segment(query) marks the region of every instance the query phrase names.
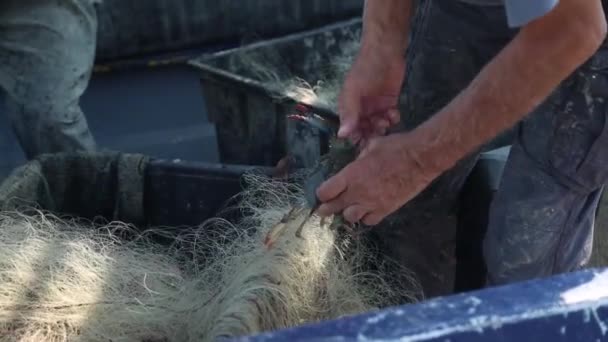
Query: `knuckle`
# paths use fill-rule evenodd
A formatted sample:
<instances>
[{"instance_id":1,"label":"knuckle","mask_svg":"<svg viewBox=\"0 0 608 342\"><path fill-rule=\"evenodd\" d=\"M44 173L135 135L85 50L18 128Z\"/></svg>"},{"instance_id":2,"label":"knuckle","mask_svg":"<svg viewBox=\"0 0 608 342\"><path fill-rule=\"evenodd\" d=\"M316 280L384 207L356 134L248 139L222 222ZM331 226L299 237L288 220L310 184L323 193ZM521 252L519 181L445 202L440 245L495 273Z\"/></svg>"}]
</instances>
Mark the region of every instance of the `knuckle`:
<instances>
[{"instance_id":1,"label":"knuckle","mask_svg":"<svg viewBox=\"0 0 608 342\"><path fill-rule=\"evenodd\" d=\"M349 222L349 223L353 223L357 221L356 216L356 215L351 212L345 212L343 215L345 220Z\"/></svg>"}]
</instances>

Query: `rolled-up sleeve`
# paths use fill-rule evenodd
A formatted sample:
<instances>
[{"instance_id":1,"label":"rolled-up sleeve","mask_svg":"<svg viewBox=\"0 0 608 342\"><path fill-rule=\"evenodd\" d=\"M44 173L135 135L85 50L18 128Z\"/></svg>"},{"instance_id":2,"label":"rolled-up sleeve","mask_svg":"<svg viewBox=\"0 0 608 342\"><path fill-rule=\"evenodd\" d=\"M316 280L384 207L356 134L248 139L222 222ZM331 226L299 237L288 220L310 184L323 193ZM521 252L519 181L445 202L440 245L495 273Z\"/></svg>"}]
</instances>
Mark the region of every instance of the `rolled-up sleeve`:
<instances>
[{"instance_id":1,"label":"rolled-up sleeve","mask_svg":"<svg viewBox=\"0 0 608 342\"><path fill-rule=\"evenodd\" d=\"M552 10L559 2L559 0L504 0L504 3L507 15L508 22L510 27L520 27L525 25L534 20L543 16Z\"/></svg>"}]
</instances>

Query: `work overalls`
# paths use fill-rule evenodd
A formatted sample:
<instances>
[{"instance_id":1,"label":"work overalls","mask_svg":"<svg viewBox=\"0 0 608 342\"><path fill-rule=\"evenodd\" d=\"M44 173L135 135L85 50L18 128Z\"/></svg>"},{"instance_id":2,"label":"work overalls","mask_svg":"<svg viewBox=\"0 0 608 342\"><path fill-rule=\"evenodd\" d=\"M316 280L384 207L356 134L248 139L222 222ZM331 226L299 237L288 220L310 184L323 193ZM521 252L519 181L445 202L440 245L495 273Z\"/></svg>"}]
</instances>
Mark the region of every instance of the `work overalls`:
<instances>
[{"instance_id":1,"label":"work overalls","mask_svg":"<svg viewBox=\"0 0 608 342\"><path fill-rule=\"evenodd\" d=\"M488 285L497 285L537 278L580 269L590 259L595 215L602 189L608 177L608 44L604 43L598 52L559 86L548 99L513 129L513 143L500 186L491 206L489 224L483 245L483 251L487 272ZM421 0L416 11L407 59L407 72L400 102L402 129L412 129L436 113L465 88L479 72L516 34L517 30L508 28L504 7L472 5L453 0ZM452 291L455 258L454 253L458 198L462 186L478 157L478 151L463 159L459 164L439 178L426 190L385 221L373 234L379 239L383 251L417 273L428 296L442 295Z\"/></svg>"}]
</instances>

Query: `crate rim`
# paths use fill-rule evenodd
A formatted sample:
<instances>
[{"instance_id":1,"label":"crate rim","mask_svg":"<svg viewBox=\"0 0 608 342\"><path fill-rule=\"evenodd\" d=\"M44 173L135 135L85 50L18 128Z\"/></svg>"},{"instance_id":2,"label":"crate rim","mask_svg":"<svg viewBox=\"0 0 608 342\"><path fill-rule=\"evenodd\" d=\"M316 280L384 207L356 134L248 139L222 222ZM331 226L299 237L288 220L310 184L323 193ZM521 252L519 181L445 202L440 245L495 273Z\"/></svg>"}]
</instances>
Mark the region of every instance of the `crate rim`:
<instances>
[{"instance_id":1,"label":"crate rim","mask_svg":"<svg viewBox=\"0 0 608 342\"><path fill-rule=\"evenodd\" d=\"M195 66L201 65L203 62L221 57L232 54L238 51L245 51L278 44L312 36L328 31L351 26L358 24L362 24L362 17L357 17L346 20L343 20L319 27L309 30L301 31L270 39L258 41L252 43L234 47L215 52L200 55L197 57L189 59L189 63Z\"/></svg>"},{"instance_id":2,"label":"crate rim","mask_svg":"<svg viewBox=\"0 0 608 342\"><path fill-rule=\"evenodd\" d=\"M148 168L152 165L161 165L168 169L184 173L195 172L199 172L203 170L209 174L219 175L238 176L248 172L260 172L266 175L270 175L274 172L274 167L259 165L255 165L237 164L216 162L196 161L178 159L158 158L151 158L146 168Z\"/></svg>"},{"instance_id":3,"label":"crate rim","mask_svg":"<svg viewBox=\"0 0 608 342\"><path fill-rule=\"evenodd\" d=\"M198 69L200 76L202 80L218 84L232 83L241 88L245 88L254 92L272 97L276 102L286 104L294 104L302 102L275 89L266 86L263 82L236 74L236 73L212 66L207 62L233 54L237 52L249 51L261 48L289 42L300 39L321 34L325 32L348 27L358 24L362 24L362 18L358 16L354 18L343 20L327 25L322 26L311 30L302 31L271 39L256 42L228 49L213 53L205 54L189 60L187 64ZM313 104L304 102L304 104L314 105Z\"/></svg>"}]
</instances>

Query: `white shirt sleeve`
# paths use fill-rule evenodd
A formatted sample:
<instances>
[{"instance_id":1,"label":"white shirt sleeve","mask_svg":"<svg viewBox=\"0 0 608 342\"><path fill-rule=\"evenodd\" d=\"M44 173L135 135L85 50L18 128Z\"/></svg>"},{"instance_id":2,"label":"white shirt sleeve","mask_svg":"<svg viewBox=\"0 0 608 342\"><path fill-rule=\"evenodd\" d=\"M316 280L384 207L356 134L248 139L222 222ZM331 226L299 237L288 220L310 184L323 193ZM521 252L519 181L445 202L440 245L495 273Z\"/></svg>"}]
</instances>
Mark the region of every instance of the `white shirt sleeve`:
<instances>
[{"instance_id":1,"label":"white shirt sleeve","mask_svg":"<svg viewBox=\"0 0 608 342\"><path fill-rule=\"evenodd\" d=\"M509 26L514 28L524 26L530 22L547 14L558 4L559 0L504 0L505 7Z\"/></svg>"}]
</instances>

